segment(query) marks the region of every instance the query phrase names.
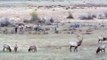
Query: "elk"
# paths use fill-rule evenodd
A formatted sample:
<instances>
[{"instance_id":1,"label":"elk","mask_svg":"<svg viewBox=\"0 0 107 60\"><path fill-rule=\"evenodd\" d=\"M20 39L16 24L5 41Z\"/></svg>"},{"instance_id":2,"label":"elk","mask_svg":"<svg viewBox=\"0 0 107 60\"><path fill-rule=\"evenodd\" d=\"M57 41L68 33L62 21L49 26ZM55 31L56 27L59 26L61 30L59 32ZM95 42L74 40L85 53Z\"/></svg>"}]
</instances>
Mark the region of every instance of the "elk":
<instances>
[{"instance_id":1,"label":"elk","mask_svg":"<svg viewBox=\"0 0 107 60\"><path fill-rule=\"evenodd\" d=\"M18 47L17 44L14 46L14 52L17 52Z\"/></svg>"},{"instance_id":2,"label":"elk","mask_svg":"<svg viewBox=\"0 0 107 60\"><path fill-rule=\"evenodd\" d=\"M97 48L96 53L97 54L100 52L104 52L105 54L105 50L106 46L105 45L101 45Z\"/></svg>"},{"instance_id":3,"label":"elk","mask_svg":"<svg viewBox=\"0 0 107 60\"><path fill-rule=\"evenodd\" d=\"M7 51L11 52L12 50L10 46L6 44L4 44L3 47L3 52Z\"/></svg>"},{"instance_id":4,"label":"elk","mask_svg":"<svg viewBox=\"0 0 107 60\"><path fill-rule=\"evenodd\" d=\"M28 50L28 52L37 52L37 48L34 44L33 46L30 46Z\"/></svg>"},{"instance_id":5,"label":"elk","mask_svg":"<svg viewBox=\"0 0 107 60\"><path fill-rule=\"evenodd\" d=\"M70 46L70 53L72 51L72 47L74 47L74 51L79 51L76 49L80 46L81 46L83 39L83 38L77 42L69 42Z\"/></svg>"},{"instance_id":6,"label":"elk","mask_svg":"<svg viewBox=\"0 0 107 60\"><path fill-rule=\"evenodd\" d=\"M98 42L98 43L103 41L107 41L107 38L105 37L101 37L103 36L99 37Z\"/></svg>"}]
</instances>

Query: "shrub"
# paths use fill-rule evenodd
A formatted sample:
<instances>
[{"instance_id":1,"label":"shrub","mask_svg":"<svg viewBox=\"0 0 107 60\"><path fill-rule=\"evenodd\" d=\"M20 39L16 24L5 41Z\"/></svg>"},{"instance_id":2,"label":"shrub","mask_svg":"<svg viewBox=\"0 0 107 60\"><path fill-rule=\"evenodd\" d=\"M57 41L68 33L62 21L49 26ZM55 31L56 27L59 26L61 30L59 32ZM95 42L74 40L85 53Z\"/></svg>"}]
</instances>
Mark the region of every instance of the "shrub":
<instances>
[{"instance_id":1,"label":"shrub","mask_svg":"<svg viewBox=\"0 0 107 60\"><path fill-rule=\"evenodd\" d=\"M67 18L68 19L73 19L75 17L73 17L71 12L68 12L69 14Z\"/></svg>"},{"instance_id":2,"label":"shrub","mask_svg":"<svg viewBox=\"0 0 107 60\"><path fill-rule=\"evenodd\" d=\"M73 18L72 14L68 14L70 15L66 18L69 19L73 19Z\"/></svg>"},{"instance_id":3,"label":"shrub","mask_svg":"<svg viewBox=\"0 0 107 60\"><path fill-rule=\"evenodd\" d=\"M86 14L84 15L80 15L79 18L81 20L92 20L93 18L94 17L90 14Z\"/></svg>"},{"instance_id":4,"label":"shrub","mask_svg":"<svg viewBox=\"0 0 107 60\"><path fill-rule=\"evenodd\" d=\"M98 19L105 19L107 17L105 13L103 11L101 14L100 12L97 16Z\"/></svg>"},{"instance_id":5,"label":"shrub","mask_svg":"<svg viewBox=\"0 0 107 60\"><path fill-rule=\"evenodd\" d=\"M8 18L2 18L4 19L0 19L0 26L3 27L11 25L11 23Z\"/></svg>"},{"instance_id":6,"label":"shrub","mask_svg":"<svg viewBox=\"0 0 107 60\"><path fill-rule=\"evenodd\" d=\"M107 12L103 13L105 14L105 18L107 18Z\"/></svg>"},{"instance_id":7,"label":"shrub","mask_svg":"<svg viewBox=\"0 0 107 60\"><path fill-rule=\"evenodd\" d=\"M40 23L38 22L42 19L39 18L37 13L35 12L37 11L33 11L30 15L31 15L31 18L30 23L37 23L35 24Z\"/></svg>"},{"instance_id":8,"label":"shrub","mask_svg":"<svg viewBox=\"0 0 107 60\"><path fill-rule=\"evenodd\" d=\"M52 23L54 23L54 19L51 18L50 21Z\"/></svg>"}]
</instances>

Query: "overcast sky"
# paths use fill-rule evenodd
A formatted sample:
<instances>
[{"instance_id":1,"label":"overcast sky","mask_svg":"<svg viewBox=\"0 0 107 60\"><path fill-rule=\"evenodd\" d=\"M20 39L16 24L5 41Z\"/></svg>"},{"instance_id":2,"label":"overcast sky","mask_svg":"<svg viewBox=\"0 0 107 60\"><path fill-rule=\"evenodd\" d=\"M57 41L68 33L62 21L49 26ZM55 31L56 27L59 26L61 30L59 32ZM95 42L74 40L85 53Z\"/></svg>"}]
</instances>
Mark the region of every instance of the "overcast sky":
<instances>
[{"instance_id":1,"label":"overcast sky","mask_svg":"<svg viewBox=\"0 0 107 60\"><path fill-rule=\"evenodd\" d=\"M64 1L70 1L72 3L85 3L83 2L88 3L100 3L107 4L107 0L62 0ZM0 0L1 1L6 1L4 2L9 1L7 2L12 1L10 2L15 1L19 2L24 1L38 1L36 0ZM43 0L38 0L41 1L45 1ZM49 0L47 1L51 1L53 0ZM54 0L56 1L58 0ZM60 0L60 1L61 1L61 0Z\"/></svg>"}]
</instances>

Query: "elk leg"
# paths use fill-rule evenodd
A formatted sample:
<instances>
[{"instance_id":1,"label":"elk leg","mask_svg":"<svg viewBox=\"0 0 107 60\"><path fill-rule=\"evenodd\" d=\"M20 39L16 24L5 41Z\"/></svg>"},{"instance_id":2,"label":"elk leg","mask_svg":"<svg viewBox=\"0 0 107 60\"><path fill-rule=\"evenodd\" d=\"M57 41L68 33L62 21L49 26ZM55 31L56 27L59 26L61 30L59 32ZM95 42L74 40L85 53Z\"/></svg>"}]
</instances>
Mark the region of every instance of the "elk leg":
<instances>
[{"instance_id":1,"label":"elk leg","mask_svg":"<svg viewBox=\"0 0 107 60\"><path fill-rule=\"evenodd\" d=\"M102 51L99 47L98 47L96 51L96 55L97 54Z\"/></svg>"},{"instance_id":2,"label":"elk leg","mask_svg":"<svg viewBox=\"0 0 107 60\"><path fill-rule=\"evenodd\" d=\"M100 50L101 54L103 51L104 50Z\"/></svg>"},{"instance_id":3,"label":"elk leg","mask_svg":"<svg viewBox=\"0 0 107 60\"><path fill-rule=\"evenodd\" d=\"M79 47L75 47L74 50L74 51L78 51L77 48Z\"/></svg>"},{"instance_id":4,"label":"elk leg","mask_svg":"<svg viewBox=\"0 0 107 60\"><path fill-rule=\"evenodd\" d=\"M17 48L15 46L14 51L17 52Z\"/></svg>"},{"instance_id":5,"label":"elk leg","mask_svg":"<svg viewBox=\"0 0 107 60\"><path fill-rule=\"evenodd\" d=\"M3 52L5 52L5 48L3 48Z\"/></svg>"},{"instance_id":6,"label":"elk leg","mask_svg":"<svg viewBox=\"0 0 107 60\"><path fill-rule=\"evenodd\" d=\"M9 52L11 52L11 48L10 47L8 48Z\"/></svg>"},{"instance_id":7,"label":"elk leg","mask_svg":"<svg viewBox=\"0 0 107 60\"><path fill-rule=\"evenodd\" d=\"M105 54L105 49L103 49L103 50Z\"/></svg>"},{"instance_id":8,"label":"elk leg","mask_svg":"<svg viewBox=\"0 0 107 60\"><path fill-rule=\"evenodd\" d=\"M98 43L101 41L99 38Z\"/></svg>"},{"instance_id":9,"label":"elk leg","mask_svg":"<svg viewBox=\"0 0 107 60\"><path fill-rule=\"evenodd\" d=\"M70 52L72 52L72 46L70 46Z\"/></svg>"},{"instance_id":10,"label":"elk leg","mask_svg":"<svg viewBox=\"0 0 107 60\"><path fill-rule=\"evenodd\" d=\"M28 51L29 52L32 50L29 48Z\"/></svg>"},{"instance_id":11,"label":"elk leg","mask_svg":"<svg viewBox=\"0 0 107 60\"><path fill-rule=\"evenodd\" d=\"M37 52L37 49L35 47L34 52Z\"/></svg>"}]
</instances>

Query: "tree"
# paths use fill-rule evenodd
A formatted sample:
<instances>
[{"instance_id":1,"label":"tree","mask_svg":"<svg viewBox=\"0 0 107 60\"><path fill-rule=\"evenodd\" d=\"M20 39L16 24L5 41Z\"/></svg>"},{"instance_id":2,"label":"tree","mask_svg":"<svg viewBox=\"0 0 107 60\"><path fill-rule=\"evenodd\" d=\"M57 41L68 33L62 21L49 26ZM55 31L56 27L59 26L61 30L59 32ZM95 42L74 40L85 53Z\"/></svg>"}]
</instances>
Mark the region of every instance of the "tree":
<instances>
[{"instance_id":1,"label":"tree","mask_svg":"<svg viewBox=\"0 0 107 60\"><path fill-rule=\"evenodd\" d=\"M73 19L75 17L73 17L71 12L69 12L69 14L67 18L68 19Z\"/></svg>"},{"instance_id":2,"label":"tree","mask_svg":"<svg viewBox=\"0 0 107 60\"><path fill-rule=\"evenodd\" d=\"M31 12L30 16L31 14L31 18L30 22L32 23L36 23L36 24L41 20L38 16L38 15L36 11L35 11Z\"/></svg>"},{"instance_id":3,"label":"tree","mask_svg":"<svg viewBox=\"0 0 107 60\"><path fill-rule=\"evenodd\" d=\"M68 19L72 19L75 18L71 15L73 14L68 14L70 15L66 18Z\"/></svg>"}]
</instances>

